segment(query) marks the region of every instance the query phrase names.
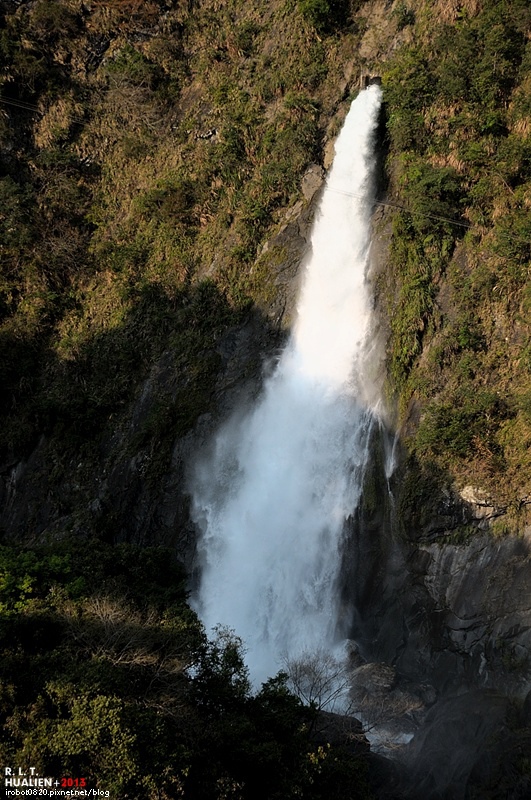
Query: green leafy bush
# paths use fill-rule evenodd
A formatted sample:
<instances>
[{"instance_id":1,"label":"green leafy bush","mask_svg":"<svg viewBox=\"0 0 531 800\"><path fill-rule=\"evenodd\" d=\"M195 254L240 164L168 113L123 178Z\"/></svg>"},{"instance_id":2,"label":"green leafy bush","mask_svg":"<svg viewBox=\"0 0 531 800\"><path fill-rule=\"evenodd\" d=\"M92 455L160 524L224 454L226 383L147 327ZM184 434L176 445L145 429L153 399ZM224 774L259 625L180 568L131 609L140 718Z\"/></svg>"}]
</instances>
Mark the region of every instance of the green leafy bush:
<instances>
[{"instance_id":1,"label":"green leafy bush","mask_svg":"<svg viewBox=\"0 0 531 800\"><path fill-rule=\"evenodd\" d=\"M404 2L398 2L393 9L393 16L396 18L398 30L402 30L406 27L415 23L415 12Z\"/></svg>"}]
</instances>

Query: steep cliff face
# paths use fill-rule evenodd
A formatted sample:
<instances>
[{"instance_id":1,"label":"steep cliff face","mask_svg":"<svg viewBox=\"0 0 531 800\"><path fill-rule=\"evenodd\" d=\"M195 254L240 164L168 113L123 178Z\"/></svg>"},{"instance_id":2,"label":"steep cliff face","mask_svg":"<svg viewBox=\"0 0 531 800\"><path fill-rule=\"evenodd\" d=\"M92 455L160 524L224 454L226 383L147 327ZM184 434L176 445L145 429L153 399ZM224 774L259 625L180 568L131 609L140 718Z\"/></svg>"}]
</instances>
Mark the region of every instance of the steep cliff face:
<instances>
[{"instance_id":1,"label":"steep cliff face","mask_svg":"<svg viewBox=\"0 0 531 800\"><path fill-rule=\"evenodd\" d=\"M496 537L491 533L478 530L460 541L448 528L448 543L442 537L433 542L396 537L392 522L394 511L384 521L361 517L358 528L355 560L358 566L352 580L358 594L359 617L357 624L362 635L362 647L366 646L373 659L392 662L403 675L420 679L425 676L442 694L466 685L505 690L524 697L529 688L530 558L530 535ZM453 512L467 513L465 508L455 505Z\"/></svg>"},{"instance_id":2,"label":"steep cliff face","mask_svg":"<svg viewBox=\"0 0 531 800\"><path fill-rule=\"evenodd\" d=\"M5 465L0 490L0 525L9 538L32 541L51 535L73 533L84 537L94 532L112 540L149 544L175 545L185 559L194 543L187 512L186 485L186 467L194 453L207 441L216 424L235 407L245 403L255 395L268 368L268 362L285 338L285 331L293 314L299 268L308 245L307 239L314 211L314 199L323 179L323 169L313 164L303 176L301 189L304 199L297 202L281 217L276 234L262 245L261 256L268 263L267 282L276 288L275 299L267 306L267 313L254 309L239 315L242 321L214 332L209 343L207 383L201 394L185 395L195 392L194 381L173 350L164 350L151 366L134 392L126 412L118 423L111 419L92 447L71 448L60 453L56 433L43 434L29 456ZM231 312L214 290L208 300L207 314L212 315L213 303L220 302L220 313L230 318ZM193 430L175 438L174 428L181 415L186 427L202 412Z\"/></svg>"},{"instance_id":3,"label":"steep cliff face","mask_svg":"<svg viewBox=\"0 0 531 800\"><path fill-rule=\"evenodd\" d=\"M530 737L529 703L531 683L531 542L529 533L496 535L484 530L484 509L440 491L430 497L431 513L418 515L413 526L404 529L398 501L404 476L399 468L390 481L383 470L385 452L389 450L388 434L380 434L384 442L375 437L373 452L378 454L367 474L364 501L352 523L345 559L345 606L352 615L352 638L355 643L352 659L352 703L363 719L373 744L407 767L401 786L408 797L493 797L505 785L510 797L524 797L529 788L529 775L521 756Z\"/></svg>"},{"instance_id":4,"label":"steep cliff face","mask_svg":"<svg viewBox=\"0 0 531 800\"><path fill-rule=\"evenodd\" d=\"M192 429L202 414L220 417L246 383L259 383L265 354L274 351L287 325L312 207L310 201L320 181L321 166L306 169L321 155L322 138L350 84L357 31L353 25L340 40L322 40L297 9L274 3L266 15L237 3L223 9L214 3L164 5L114 2L107 5L57 2L30 4L3 3L4 98L1 137L5 280L2 286L2 374L6 390L2 402L2 530L21 541L68 532L120 540L177 542L186 526L183 475L184 454L197 445Z\"/></svg>"},{"instance_id":5,"label":"steep cliff face","mask_svg":"<svg viewBox=\"0 0 531 800\"><path fill-rule=\"evenodd\" d=\"M484 3L429 7L421 3L409 5L409 37L383 71L387 89L389 144L387 202L404 206L407 210L378 212L376 260L387 265L377 281L377 292L389 332L389 369L397 402L398 468L390 482L377 456L367 482L364 505L355 521L346 594L356 597L353 634L367 663L356 669L359 706L389 744L404 736L414 736L402 755L416 764L412 795L496 797L495 787L509 784L502 762L514 769L510 791L518 798L528 792L529 776L517 756L529 736L528 706L524 703L530 689L529 630L530 611L529 420L523 410L528 390L527 351L530 331L526 317L529 253L517 250L526 238L516 219L528 204L529 176L526 157L498 169L503 152L527 152L529 138L519 101L529 77L527 33L529 20L522 6ZM490 60L494 39L503 33L507 43L503 79ZM455 46L461 35L477 53L475 66L463 67L464 49ZM485 125L486 106L503 122L496 130ZM515 251L504 250L506 222L513 228ZM488 68L492 91L490 98L479 88ZM380 663L394 666L382 687ZM471 154L485 152L481 167ZM458 74L466 78L459 86L453 82Z\"/></svg>"}]
</instances>

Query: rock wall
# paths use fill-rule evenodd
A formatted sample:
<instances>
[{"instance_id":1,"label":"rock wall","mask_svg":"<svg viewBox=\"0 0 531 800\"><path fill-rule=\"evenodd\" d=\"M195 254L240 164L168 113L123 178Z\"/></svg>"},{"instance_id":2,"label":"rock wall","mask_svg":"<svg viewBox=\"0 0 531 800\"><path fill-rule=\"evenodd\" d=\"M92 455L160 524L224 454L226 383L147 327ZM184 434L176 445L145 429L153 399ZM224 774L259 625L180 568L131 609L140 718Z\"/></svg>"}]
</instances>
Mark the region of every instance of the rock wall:
<instances>
[{"instance_id":1,"label":"rock wall","mask_svg":"<svg viewBox=\"0 0 531 800\"><path fill-rule=\"evenodd\" d=\"M381 431L374 438L372 465L367 475L365 497L351 525L345 560L346 585L343 593L352 602L352 705L365 722L374 746L407 766L402 788L406 797L460 799L489 776L495 781L504 780L508 762L531 733L529 702L531 695L531 533L498 536L481 529L485 521L471 503L454 496L434 496L431 501L438 506L436 542L433 538L433 519L428 516L420 529L407 528L412 519L400 519L400 493L405 479L403 466L390 482L385 474L385 454L389 449L389 432ZM464 523L476 529L459 542ZM515 784L528 780L516 771Z\"/></svg>"}]
</instances>

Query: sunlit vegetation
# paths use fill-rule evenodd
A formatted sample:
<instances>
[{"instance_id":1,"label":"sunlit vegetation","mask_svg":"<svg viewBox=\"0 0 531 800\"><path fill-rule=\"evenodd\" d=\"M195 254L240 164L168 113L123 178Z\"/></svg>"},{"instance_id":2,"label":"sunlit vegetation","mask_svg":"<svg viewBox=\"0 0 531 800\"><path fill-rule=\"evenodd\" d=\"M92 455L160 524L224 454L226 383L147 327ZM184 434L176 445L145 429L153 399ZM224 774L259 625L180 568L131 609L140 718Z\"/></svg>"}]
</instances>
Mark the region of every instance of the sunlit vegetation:
<instances>
[{"instance_id":1,"label":"sunlit vegetation","mask_svg":"<svg viewBox=\"0 0 531 800\"><path fill-rule=\"evenodd\" d=\"M358 35L347 5L277 2L265 15L244 4L204 2L199 12L184 3L165 4L118 0L86 6L77 0L41 1L28 5L1 4L0 60L2 67L0 222L2 237L2 275L0 283L0 361L3 423L0 444L3 459L10 462L28 453L42 433L78 440L79 429L97 432L108 420L126 412L135 385L168 346L186 373L212 387L217 368L212 346L221 331L240 322L254 302L265 310L272 293L267 274L251 270L261 243L279 222L279 210L300 197L300 178L308 164L321 158L323 127L338 101L337 82L342 69L340 50ZM208 391L187 392L193 406L174 428L181 434L209 404ZM199 283L209 276L209 305ZM334 35L340 22L344 29L342 42Z\"/></svg>"},{"instance_id":2,"label":"sunlit vegetation","mask_svg":"<svg viewBox=\"0 0 531 800\"><path fill-rule=\"evenodd\" d=\"M389 369L400 400L404 420L412 396L421 402L422 416L409 445L424 459L433 459L460 480L483 485L500 497L523 496L531 478L531 427L526 402L531 386L527 367L531 337L529 321L531 214L531 131L529 127L530 48L528 34L531 21L528 3L487 1L454 12L421 2L408 5L416 20L413 37L386 65L384 79L391 149L389 162L395 193L408 211L397 213L393 226L391 278L398 288L396 295L388 292L391 321Z\"/></svg>"}]
</instances>

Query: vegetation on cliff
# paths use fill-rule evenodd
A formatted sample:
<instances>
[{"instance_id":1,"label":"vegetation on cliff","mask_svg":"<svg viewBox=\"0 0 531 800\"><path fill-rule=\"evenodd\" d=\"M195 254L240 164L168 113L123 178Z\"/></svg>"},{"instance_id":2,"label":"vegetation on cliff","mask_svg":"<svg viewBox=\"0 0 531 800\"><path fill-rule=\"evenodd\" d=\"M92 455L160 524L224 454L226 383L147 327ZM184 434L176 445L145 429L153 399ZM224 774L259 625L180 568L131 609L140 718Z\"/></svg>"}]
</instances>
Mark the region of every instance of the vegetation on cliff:
<instances>
[{"instance_id":1,"label":"vegetation on cliff","mask_svg":"<svg viewBox=\"0 0 531 800\"><path fill-rule=\"evenodd\" d=\"M262 13L250 3L140 3L124 0L88 4L73 0L40 1L30 4L3 3L1 152L2 298L1 302L2 460L9 463L27 454L41 435L60 435L63 443L96 434L128 404L136 386L162 351L169 348L186 379L187 413L180 413L181 397L169 399L174 435L183 434L206 407L218 366L213 345L220 331L238 323L249 304L271 298L265 267L255 272L252 267L265 232L274 225L276 211L297 197L303 168L321 155L323 126L333 112L345 53L355 42L354 32L323 40L305 18L313 18L312 3L278 2Z\"/></svg>"},{"instance_id":2,"label":"vegetation on cliff","mask_svg":"<svg viewBox=\"0 0 531 800\"><path fill-rule=\"evenodd\" d=\"M398 287L397 295L387 292L390 323L389 361L391 377L400 394L402 418L409 429L408 447L421 461L428 460L448 472L461 487L466 483L484 487L501 506L528 497L531 478L530 352L531 132L530 126L531 54L529 38L531 15L527 2L487 0L475 3L411 3L410 38L384 68L385 96L389 111L390 159L393 189L401 204L408 208L394 215L390 278Z\"/></svg>"},{"instance_id":3,"label":"vegetation on cliff","mask_svg":"<svg viewBox=\"0 0 531 800\"><path fill-rule=\"evenodd\" d=\"M122 798L221 798L369 797L365 762L355 747L327 747L314 741L315 715L288 692L282 676L251 692L238 641L223 631L210 643L186 601L183 573L166 551L117 543L116 511L101 501L94 486L118 464L135 458L140 479L156 495L171 463L173 446L214 403L222 334L244 321L254 303L265 311L276 291L269 278L267 252L254 265L263 238L279 224L281 208L299 199L300 178L307 165L321 158L324 131L342 94L343 67L359 36L347 5L329 20L329 4L289 0L268 5L248 3L46 0L25 3L1 2L0 214L2 261L0 292L1 464L6 477L37 450L46 455L29 474L39 498L14 529L8 529L0 553L1 761L25 769L30 762L41 775L72 775ZM135 405L156 364L168 380L133 420Z\"/></svg>"},{"instance_id":4,"label":"vegetation on cliff","mask_svg":"<svg viewBox=\"0 0 531 800\"><path fill-rule=\"evenodd\" d=\"M39 511L26 514L2 550L0 592L2 762L25 766L29 760L44 774L72 771L123 797L329 797L368 796L362 764L351 752L319 749L310 737L312 718L287 691L282 679L274 679L252 696L237 642L225 636L210 644L186 603L182 573L161 551L108 544L117 538L116 518L95 487L100 477L136 458L139 482L156 495L172 463L173 447L215 403L222 337L257 309L267 317L279 291L270 269L281 253L262 246L282 225L286 209L300 201L300 179L310 162L323 163L326 142L338 130L341 108L362 69L382 73L387 114L389 198L393 203L390 271L381 280L381 296L390 321L388 370L415 484L414 504L441 481L482 486L502 505L513 507L515 527L531 482L531 342L530 329L531 80L530 13L526 0L414 0L394 3L322 0L276 0L272 3L207 0L37 0L30 2L0 1L0 382L0 460L6 488L40 448L32 473ZM170 377L149 406L134 417L153 367L161 364ZM51 539L29 549L13 542L13 534L25 540ZM77 539L56 544L58 533L75 532Z\"/></svg>"}]
</instances>

